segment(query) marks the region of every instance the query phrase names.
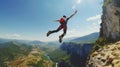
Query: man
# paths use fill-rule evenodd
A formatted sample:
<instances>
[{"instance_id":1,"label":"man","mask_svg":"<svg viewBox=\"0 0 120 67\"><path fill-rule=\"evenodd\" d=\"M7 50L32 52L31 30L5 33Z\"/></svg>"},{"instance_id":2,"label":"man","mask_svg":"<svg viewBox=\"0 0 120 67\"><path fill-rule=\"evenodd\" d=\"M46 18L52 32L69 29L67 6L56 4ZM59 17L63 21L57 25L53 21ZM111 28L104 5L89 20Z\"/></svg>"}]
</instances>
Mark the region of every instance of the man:
<instances>
[{"instance_id":1,"label":"man","mask_svg":"<svg viewBox=\"0 0 120 67\"><path fill-rule=\"evenodd\" d=\"M55 30L49 31L48 30L47 37L51 34L59 31L62 29L63 29L63 34L59 36L59 42L61 43L62 42L62 38L65 36L67 29L67 21L74 16L77 12L77 9L70 17L66 18L65 14L60 20L55 20L55 22L60 22L60 26Z\"/></svg>"}]
</instances>

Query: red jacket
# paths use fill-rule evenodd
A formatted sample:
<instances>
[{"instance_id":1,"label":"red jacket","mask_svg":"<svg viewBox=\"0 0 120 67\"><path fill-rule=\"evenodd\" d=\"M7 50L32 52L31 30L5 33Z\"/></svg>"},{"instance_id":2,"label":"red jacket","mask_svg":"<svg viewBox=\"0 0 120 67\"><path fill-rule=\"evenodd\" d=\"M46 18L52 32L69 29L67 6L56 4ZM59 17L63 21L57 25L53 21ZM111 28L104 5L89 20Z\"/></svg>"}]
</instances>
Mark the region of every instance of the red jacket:
<instances>
[{"instance_id":1,"label":"red jacket","mask_svg":"<svg viewBox=\"0 0 120 67\"><path fill-rule=\"evenodd\" d=\"M60 20L60 23L64 23L66 20L66 19L62 17Z\"/></svg>"}]
</instances>

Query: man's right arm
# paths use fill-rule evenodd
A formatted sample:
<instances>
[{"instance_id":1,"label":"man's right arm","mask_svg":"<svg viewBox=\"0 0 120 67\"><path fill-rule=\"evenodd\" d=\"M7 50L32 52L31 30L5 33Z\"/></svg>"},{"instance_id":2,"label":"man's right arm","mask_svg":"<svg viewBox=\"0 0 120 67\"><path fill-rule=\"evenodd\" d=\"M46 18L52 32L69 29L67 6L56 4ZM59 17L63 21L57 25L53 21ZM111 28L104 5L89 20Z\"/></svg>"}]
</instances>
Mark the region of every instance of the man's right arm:
<instances>
[{"instance_id":1,"label":"man's right arm","mask_svg":"<svg viewBox=\"0 0 120 67\"><path fill-rule=\"evenodd\" d=\"M77 10L69 17L68 18L68 19L72 18L77 12Z\"/></svg>"}]
</instances>

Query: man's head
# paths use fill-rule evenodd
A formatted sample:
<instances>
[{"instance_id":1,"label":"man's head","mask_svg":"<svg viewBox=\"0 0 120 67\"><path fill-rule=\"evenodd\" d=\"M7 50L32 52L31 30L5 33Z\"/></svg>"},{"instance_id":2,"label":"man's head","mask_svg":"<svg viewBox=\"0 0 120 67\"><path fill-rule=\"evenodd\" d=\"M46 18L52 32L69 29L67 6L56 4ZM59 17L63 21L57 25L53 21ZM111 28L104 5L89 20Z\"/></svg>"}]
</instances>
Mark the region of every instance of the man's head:
<instances>
[{"instance_id":1,"label":"man's head","mask_svg":"<svg viewBox=\"0 0 120 67\"><path fill-rule=\"evenodd\" d=\"M64 18L67 18L65 17L67 16L63 15Z\"/></svg>"}]
</instances>

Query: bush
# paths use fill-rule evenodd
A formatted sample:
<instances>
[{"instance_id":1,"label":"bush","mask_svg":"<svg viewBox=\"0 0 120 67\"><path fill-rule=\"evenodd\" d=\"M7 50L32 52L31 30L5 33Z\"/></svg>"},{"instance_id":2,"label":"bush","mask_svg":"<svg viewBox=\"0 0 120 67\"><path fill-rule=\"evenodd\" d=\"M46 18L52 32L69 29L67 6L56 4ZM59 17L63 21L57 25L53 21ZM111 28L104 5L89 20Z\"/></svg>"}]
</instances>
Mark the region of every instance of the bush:
<instances>
[{"instance_id":1,"label":"bush","mask_svg":"<svg viewBox=\"0 0 120 67\"><path fill-rule=\"evenodd\" d=\"M108 43L107 39L100 37L99 37L97 41L95 43L92 51L90 52L94 52L94 51L99 49L100 48L101 48L106 45L108 44Z\"/></svg>"}]
</instances>

